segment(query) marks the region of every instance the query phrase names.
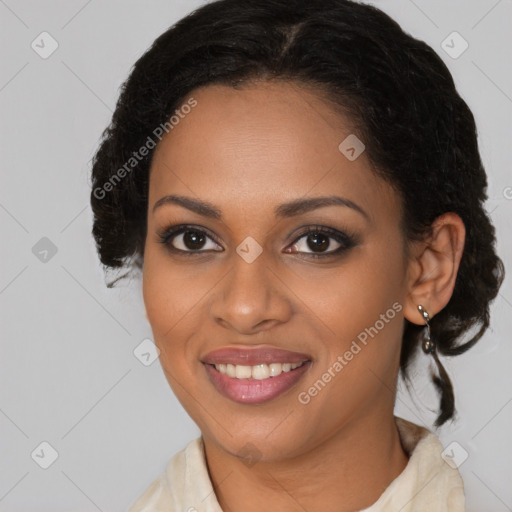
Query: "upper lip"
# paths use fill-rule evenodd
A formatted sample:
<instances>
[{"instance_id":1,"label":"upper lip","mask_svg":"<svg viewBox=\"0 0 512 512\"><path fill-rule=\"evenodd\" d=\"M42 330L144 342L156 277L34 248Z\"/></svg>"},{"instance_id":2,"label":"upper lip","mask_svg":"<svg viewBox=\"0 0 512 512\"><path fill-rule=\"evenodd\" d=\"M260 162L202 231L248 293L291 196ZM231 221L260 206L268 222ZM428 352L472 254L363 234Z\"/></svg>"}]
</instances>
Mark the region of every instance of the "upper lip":
<instances>
[{"instance_id":1,"label":"upper lip","mask_svg":"<svg viewBox=\"0 0 512 512\"><path fill-rule=\"evenodd\" d=\"M222 364L245 365L252 366L252 365L276 363L301 363L312 358L307 354L280 349L274 347L261 345L248 348L237 347L233 346L225 347L208 352L202 359L202 362L208 364Z\"/></svg>"}]
</instances>

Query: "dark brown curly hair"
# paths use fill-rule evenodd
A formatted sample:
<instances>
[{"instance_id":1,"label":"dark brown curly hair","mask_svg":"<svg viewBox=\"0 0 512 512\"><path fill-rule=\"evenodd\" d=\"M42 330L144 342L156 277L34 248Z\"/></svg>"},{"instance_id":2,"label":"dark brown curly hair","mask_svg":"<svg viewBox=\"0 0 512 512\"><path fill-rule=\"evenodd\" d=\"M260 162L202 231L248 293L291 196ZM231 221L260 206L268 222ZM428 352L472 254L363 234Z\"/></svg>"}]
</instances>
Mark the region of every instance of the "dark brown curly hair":
<instances>
[{"instance_id":1,"label":"dark brown curly hair","mask_svg":"<svg viewBox=\"0 0 512 512\"><path fill-rule=\"evenodd\" d=\"M430 46L405 33L396 22L375 7L347 0L219 0L207 4L185 17L161 35L135 64L122 87L111 123L103 133L99 148L93 158L91 204L94 216L93 234L104 270L125 268L129 271L142 268L146 229L149 173L158 127L169 127L169 120L193 89L213 83L232 85L257 79L294 81L312 86L351 117L376 173L393 185L401 197L404 211L402 228L407 240L420 239L428 234L434 219L445 212L454 212L460 216L466 228L466 241L452 297L446 307L431 319L432 338L440 355L448 356L461 355L479 340L489 325L489 304L496 296L504 276L503 264L495 251L495 231L485 210L487 179L479 154L474 117L464 100L459 96L448 68ZM431 375L442 400L436 426L440 426L455 415L453 387L435 352L438 374ZM422 339L424 327L405 320L400 366L406 383L410 382L408 367ZM462 343L462 337L474 327L479 328L470 339Z\"/></svg>"}]
</instances>

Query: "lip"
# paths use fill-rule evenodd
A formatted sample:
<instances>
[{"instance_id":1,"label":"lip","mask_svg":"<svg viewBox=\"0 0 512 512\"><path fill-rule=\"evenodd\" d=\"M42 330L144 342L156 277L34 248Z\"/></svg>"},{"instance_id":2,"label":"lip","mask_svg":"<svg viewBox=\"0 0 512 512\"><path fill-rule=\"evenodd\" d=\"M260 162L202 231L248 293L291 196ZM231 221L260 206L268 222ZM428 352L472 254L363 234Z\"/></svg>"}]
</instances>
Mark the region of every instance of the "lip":
<instances>
[{"instance_id":1,"label":"lip","mask_svg":"<svg viewBox=\"0 0 512 512\"><path fill-rule=\"evenodd\" d=\"M267 345L258 345L250 347L238 347L234 346L224 347L209 352L201 359L209 379L220 394L238 403L255 404L267 402L286 392L298 382L311 365L311 355L282 349ZM304 363L303 365L288 372L284 372L277 376L261 380L249 378L245 379L233 378L219 372L213 365L218 364L227 364L252 366L260 364L281 363Z\"/></svg>"},{"instance_id":2,"label":"lip","mask_svg":"<svg viewBox=\"0 0 512 512\"><path fill-rule=\"evenodd\" d=\"M228 376L219 372L212 364L203 363L210 380L219 393L228 398L238 403L247 404L260 404L271 400L281 395L295 386L312 364L311 361L307 361L301 366L287 372L283 372L278 376L260 380L250 378L246 379L239 379Z\"/></svg>"},{"instance_id":3,"label":"lip","mask_svg":"<svg viewBox=\"0 0 512 512\"><path fill-rule=\"evenodd\" d=\"M262 345L251 347L225 347L211 351L204 356L201 360L205 364L222 364L220 363L239 365L247 365L251 366L260 364L281 363L301 363L304 361L311 360L311 356L307 354L280 349L274 347Z\"/></svg>"}]
</instances>

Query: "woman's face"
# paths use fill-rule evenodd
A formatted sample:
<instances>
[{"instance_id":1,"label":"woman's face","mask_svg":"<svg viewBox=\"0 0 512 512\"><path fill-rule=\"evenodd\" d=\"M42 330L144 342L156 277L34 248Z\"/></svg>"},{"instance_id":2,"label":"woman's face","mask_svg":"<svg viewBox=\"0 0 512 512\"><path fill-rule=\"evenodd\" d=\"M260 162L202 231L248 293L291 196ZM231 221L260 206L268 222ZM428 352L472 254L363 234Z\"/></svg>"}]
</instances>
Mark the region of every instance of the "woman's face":
<instances>
[{"instance_id":1,"label":"woman's face","mask_svg":"<svg viewBox=\"0 0 512 512\"><path fill-rule=\"evenodd\" d=\"M152 162L149 191L148 225L143 272L143 292L147 312L165 374L179 400L201 430L204 438L232 455L243 455L250 445L264 461L276 460L303 454L355 422L365 419L379 420L392 414L403 324L402 306L407 297L407 267L399 225L401 214L399 198L392 188L372 172L364 152L355 159L362 146L351 137L351 128L343 118L311 92L290 83L259 83L239 89L218 85L198 89L189 94L198 104L180 111L179 120L159 144ZM212 209L185 207L185 203L163 197L174 195L206 204ZM316 205L307 202L321 197L342 198L338 203ZM186 224L190 230L172 235L165 231ZM291 370L285 363L305 364Z\"/></svg>"}]
</instances>

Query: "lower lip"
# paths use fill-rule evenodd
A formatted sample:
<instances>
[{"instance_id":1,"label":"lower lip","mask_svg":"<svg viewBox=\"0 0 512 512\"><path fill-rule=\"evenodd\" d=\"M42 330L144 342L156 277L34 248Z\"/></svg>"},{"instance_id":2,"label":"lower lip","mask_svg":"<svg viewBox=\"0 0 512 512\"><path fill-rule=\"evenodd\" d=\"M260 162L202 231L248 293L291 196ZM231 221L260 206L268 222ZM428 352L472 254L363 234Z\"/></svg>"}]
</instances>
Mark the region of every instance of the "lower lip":
<instances>
[{"instance_id":1,"label":"lower lip","mask_svg":"<svg viewBox=\"0 0 512 512\"><path fill-rule=\"evenodd\" d=\"M262 403L270 400L286 392L297 383L308 369L311 363L310 360L301 366L287 372L282 372L280 375L261 380L253 379L241 379L233 378L221 373L209 364L205 364L206 371L211 381L220 393L236 402L252 404Z\"/></svg>"}]
</instances>

